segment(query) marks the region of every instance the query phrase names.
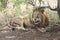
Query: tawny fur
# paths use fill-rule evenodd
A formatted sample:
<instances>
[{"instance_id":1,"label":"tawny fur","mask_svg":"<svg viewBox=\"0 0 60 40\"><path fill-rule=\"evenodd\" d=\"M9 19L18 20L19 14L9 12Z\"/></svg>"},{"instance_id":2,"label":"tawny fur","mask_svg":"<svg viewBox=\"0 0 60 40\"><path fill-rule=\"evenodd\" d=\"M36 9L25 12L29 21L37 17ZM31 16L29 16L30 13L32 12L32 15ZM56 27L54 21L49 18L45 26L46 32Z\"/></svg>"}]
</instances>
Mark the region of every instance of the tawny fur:
<instances>
[{"instance_id":1,"label":"tawny fur","mask_svg":"<svg viewBox=\"0 0 60 40\"><path fill-rule=\"evenodd\" d=\"M33 12L32 16L31 21L31 22L35 21L33 20L32 19L36 18L34 19L39 19L33 15L41 16L40 17L41 21L40 22L37 26L39 25L39 27L46 27L49 23L47 14L43 8L36 8L38 9L34 9ZM34 24L33 22L32 24Z\"/></svg>"}]
</instances>

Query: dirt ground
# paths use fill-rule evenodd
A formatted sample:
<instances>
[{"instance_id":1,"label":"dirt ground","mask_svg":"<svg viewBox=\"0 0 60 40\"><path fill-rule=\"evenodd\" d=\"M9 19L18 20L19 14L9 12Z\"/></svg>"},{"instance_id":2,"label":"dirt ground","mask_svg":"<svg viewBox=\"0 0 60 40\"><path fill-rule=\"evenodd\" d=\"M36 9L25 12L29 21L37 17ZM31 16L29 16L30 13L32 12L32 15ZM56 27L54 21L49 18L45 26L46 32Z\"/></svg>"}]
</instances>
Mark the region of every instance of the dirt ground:
<instances>
[{"instance_id":1,"label":"dirt ground","mask_svg":"<svg viewBox=\"0 0 60 40\"><path fill-rule=\"evenodd\" d=\"M54 27L52 31L41 32L37 30L33 29L28 30L30 31L19 30L17 29L13 31L10 29L8 29L0 30L0 40L60 40L60 24L55 24L57 25L53 25Z\"/></svg>"}]
</instances>

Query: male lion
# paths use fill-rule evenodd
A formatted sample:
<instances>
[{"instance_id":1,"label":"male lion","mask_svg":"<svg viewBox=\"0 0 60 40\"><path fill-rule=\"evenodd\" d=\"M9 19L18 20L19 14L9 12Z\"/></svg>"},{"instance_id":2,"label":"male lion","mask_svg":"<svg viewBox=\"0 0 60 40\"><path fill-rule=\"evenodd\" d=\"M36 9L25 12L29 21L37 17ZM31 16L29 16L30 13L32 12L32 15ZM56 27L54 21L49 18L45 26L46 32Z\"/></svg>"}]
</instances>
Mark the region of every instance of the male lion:
<instances>
[{"instance_id":1,"label":"male lion","mask_svg":"<svg viewBox=\"0 0 60 40\"><path fill-rule=\"evenodd\" d=\"M45 12L44 8L40 7L42 8L37 8L33 10L33 12L31 20L30 20L32 24L36 26L37 27L38 27L42 28L40 27L45 28L49 23L48 18L46 13Z\"/></svg>"}]
</instances>

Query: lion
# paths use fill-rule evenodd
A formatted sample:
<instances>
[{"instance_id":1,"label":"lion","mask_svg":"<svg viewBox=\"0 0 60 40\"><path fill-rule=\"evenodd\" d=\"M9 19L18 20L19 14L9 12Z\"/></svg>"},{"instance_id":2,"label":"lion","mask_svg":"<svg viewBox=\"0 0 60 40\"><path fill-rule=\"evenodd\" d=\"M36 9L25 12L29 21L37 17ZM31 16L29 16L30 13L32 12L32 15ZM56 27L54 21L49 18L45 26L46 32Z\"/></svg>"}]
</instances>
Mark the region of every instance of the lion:
<instances>
[{"instance_id":1,"label":"lion","mask_svg":"<svg viewBox=\"0 0 60 40\"><path fill-rule=\"evenodd\" d=\"M32 16L30 22L34 25L41 28L45 28L49 23L47 14L44 9L45 8L37 8L33 10Z\"/></svg>"},{"instance_id":2,"label":"lion","mask_svg":"<svg viewBox=\"0 0 60 40\"><path fill-rule=\"evenodd\" d=\"M30 28L35 28L33 27L43 28L47 27L49 23L49 20L47 14L44 9L45 8L35 8L37 9L33 9L32 17L30 18L15 18L11 19L9 24L12 26L15 26L13 28L17 25L18 25L24 30L26 30L27 27L27 29Z\"/></svg>"},{"instance_id":3,"label":"lion","mask_svg":"<svg viewBox=\"0 0 60 40\"><path fill-rule=\"evenodd\" d=\"M47 14L44 9L45 8L36 8L38 9L34 9L32 15L32 17L25 19L23 23L24 28L28 28L26 29L30 28L34 28L32 29L37 28L44 28L48 26L49 22Z\"/></svg>"}]
</instances>

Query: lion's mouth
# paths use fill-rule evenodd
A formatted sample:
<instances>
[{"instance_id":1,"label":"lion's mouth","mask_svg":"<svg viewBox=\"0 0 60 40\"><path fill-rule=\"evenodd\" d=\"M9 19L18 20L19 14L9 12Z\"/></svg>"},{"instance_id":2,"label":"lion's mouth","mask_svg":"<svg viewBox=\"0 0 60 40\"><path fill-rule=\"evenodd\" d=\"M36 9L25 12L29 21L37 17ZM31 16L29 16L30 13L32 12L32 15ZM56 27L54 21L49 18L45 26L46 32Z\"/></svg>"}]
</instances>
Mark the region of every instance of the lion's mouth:
<instances>
[{"instance_id":1,"label":"lion's mouth","mask_svg":"<svg viewBox=\"0 0 60 40\"><path fill-rule=\"evenodd\" d=\"M39 24L41 22L39 21L34 21L35 24Z\"/></svg>"},{"instance_id":2,"label":"lion's mouth","mask_svg":"<svg viewBox=\"0 0 60 40\"><path fill-rule=\"evenodd\" d=\"M35 21L34 19L34 24L40 24L41 20L40 19L36 19Z\"/></svg>"}]
</instances>

